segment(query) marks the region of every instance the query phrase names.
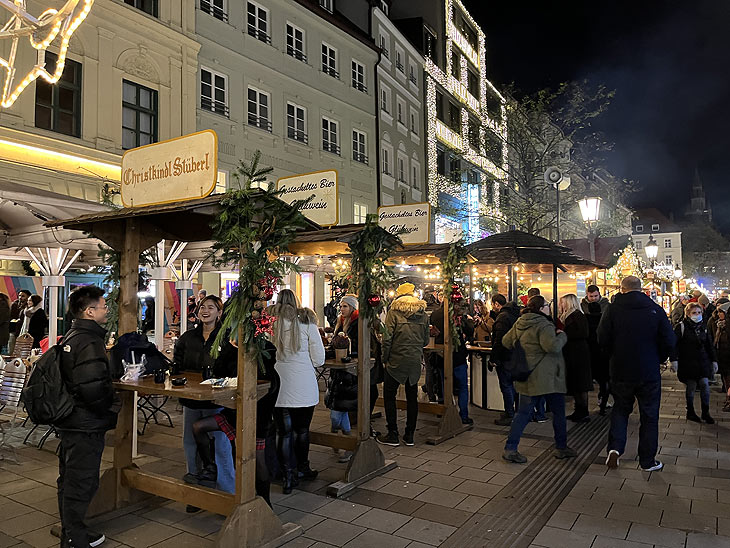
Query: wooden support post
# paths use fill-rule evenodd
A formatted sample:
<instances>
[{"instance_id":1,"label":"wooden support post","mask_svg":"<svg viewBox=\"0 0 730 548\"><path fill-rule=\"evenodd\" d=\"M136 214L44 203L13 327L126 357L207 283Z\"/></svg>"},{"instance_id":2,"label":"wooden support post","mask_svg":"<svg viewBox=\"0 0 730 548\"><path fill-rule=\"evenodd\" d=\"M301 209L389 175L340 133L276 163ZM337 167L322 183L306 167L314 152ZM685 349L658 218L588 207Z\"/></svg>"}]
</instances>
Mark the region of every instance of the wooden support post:
<instances>
[{"instance_id":1,"label":"wooden support post","mask_svg":"<svg viewBox=\"0 0 730 548\"><path fill-rule=\"evenodd\" d=\"M558 315L558 270L557 265L552 265L553 299L552 298L553 303L552 307L553 317L557 325Z\"/></svg>"},{"instance_id":2,"label":"wooden support post","mask_svg":"<svg viewBox=\"0 0 730 548\"><path fill-rule=\"evenodd\" d=\"M449 316L450 308L453 305L444 297L444 328L443 332L444 340L443 356L444 364L444 383L443 390L445 411L439 423L437 434L427 439L427 443L434 445L441 443L465 431L472 429L474 425L466 425L462 424L458 409L454 402L453 390L454 388L453 365L453 352L451 340ZM446 282L451 284L451 279Z\"/></svg>"}]
</instances>

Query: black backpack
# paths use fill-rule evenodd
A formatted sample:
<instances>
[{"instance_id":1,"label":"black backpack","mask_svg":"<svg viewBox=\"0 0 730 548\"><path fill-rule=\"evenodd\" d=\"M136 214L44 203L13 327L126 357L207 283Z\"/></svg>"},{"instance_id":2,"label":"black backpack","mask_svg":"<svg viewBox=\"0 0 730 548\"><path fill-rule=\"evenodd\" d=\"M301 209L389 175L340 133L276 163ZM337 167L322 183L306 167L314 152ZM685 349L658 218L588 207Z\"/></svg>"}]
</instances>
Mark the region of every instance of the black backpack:
<instances>
[{"instance_id":1,"label":"black backpack","mask_svg":"<svg viewBox=\"0 0 730 548\"><path fill-rule=\"evenodd\" d=\"M110 366L113 371L123 371L122 359L128 363L132 363L132 352L134 352L136 363L140 363L143 355L146 355L147 364L144 374L151 374L160 369L169 369L172 365L171 361L150 342L145 335L135 332L131 332L120 336L117 343L110 351Z\"/></svg>"},{"instance_id":2,"label":"black backpack","mask_svg":"<svg viewBox=\"0 0 730 548\"><path fill-rule=\"evenodd\" d=\"M34 424L47 425L53 425L60 422L72 413L74 406L74 401L62 377L61 368L64 341L48 349L35 364L26 386L22 391L21 398L30 419Z\"/></svg>"},{"instance_id":3,"label":"black backpack","mask_svg":"<svg viewBox=\"0 0 730 548\"><path fill-rule=\"evenodd\" d=\"M509 373L513 381L522 382L527 381L533 369L529 366L525 352L518 339L517 338L511 351L511 355L508 361L504 365L505 371Z\"/></svg>"}]
</instances>

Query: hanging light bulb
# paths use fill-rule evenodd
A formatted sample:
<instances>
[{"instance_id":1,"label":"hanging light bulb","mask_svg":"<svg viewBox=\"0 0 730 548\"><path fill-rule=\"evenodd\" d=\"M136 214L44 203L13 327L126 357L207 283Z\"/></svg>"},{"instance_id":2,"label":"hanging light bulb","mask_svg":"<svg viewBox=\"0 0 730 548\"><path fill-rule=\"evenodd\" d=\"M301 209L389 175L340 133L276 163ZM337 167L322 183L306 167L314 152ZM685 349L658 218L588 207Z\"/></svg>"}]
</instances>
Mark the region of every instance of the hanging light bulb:
<instances>
[{"instance_id":1,"label":"hanging light bulb","mask_svg":"<svg viewBox=\"0 0 730 548\"><path fill-rule=\"evenodd\" d=\"M429 258L427 258L423 261L427 264L430 262Z\"/></svg>"},{"instance_id":2,"label":"hanging light bulb","mask_svg":"<svg viewBox=\"0 0 730 548\"><path fill-rule=\"evenodd\" d=\"M322 260L319 256L316 261L317 264L322 264Z\"/></svg>"}]
</instances>

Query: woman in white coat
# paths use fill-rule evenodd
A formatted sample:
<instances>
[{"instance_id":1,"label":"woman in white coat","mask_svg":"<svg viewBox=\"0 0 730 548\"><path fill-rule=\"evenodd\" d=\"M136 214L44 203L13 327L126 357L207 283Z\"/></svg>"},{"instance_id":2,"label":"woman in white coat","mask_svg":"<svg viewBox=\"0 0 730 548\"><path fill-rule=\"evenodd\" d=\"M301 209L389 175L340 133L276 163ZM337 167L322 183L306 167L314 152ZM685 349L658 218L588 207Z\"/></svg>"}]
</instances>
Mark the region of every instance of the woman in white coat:
<instances>
[{"instance_id":1,"label":"woman in white coat","mask_svg":"<svg viewBox=\"0 0 730 548\"><path fill-rule=\"evenodd\" d=\"M284 478L283 493L288 494L298 483L298 478L315 479L318 473L309 467L309 429L315 407L319 402L319 390L314 369L325 362L325 350L318 330L316 316L312 310L300 307L296 295L287 288L280 292L272 313L276 318L273 331L273 342L277 350L275 367L281 382L274 415L278 436L277 452Z\"/></svg>"}]
</instances>

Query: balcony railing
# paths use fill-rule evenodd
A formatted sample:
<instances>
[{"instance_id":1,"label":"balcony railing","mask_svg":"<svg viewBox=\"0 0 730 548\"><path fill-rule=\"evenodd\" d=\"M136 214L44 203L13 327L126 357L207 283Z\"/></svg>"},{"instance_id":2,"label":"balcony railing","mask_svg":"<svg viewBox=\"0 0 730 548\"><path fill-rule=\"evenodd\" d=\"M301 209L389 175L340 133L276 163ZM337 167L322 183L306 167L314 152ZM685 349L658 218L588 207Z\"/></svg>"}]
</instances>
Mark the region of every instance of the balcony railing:
<instances>
[{"instance_id":1,"label":"balcony railing","mask_svg":"<svg viewBox=\"0 0 730 548\"><path fill-rule=\"evenodd\" d=\"M307 63L307 57L302 50L297 49L287 44L287 54L302 62Z\"/></svg>"},{"instance_id":2,"label":"balcony railing","mask_svg":"<svg viewBox=\"0 0 730 548\"><path fill-rule=\"evenodd\" d=\"M226 11L219 7L212 4L206 0L200 0L200 7L201 11L207 13L220 20L226 22L228 21L228 15Z\"/></svg>"},{"instance_id":3,"label":"balcony railing","mask_svg":"<svg viewBox=\"0 0 730 548\"><path fill-rule=\"evenodd\" d=\"M287 133L288 138L297 141L301 143L308 144L308 136L306 132L289 127L288 126Z\"/></svg>"},{"instance_id":4,"label":"balcony railing","mask_svg":"<svg viewBox=\"0 0 730 548\"><path fill-rule=\"evenodd\" d=\"M201 109L220 114L227 117L229 116L229 109L228 105L224 102L214 100L209 97L205 96L201 96Z\"/></svg>"},{"instance_id":5,"label":"balcony railing","mask_svg":"<svg viewBox=\"0 0 730 548\"><path fill-rule=\"evenodd\" d=\"M250 24L248 26L248 34L253 37L267 44L271 44L271 38L266 32L261 30L254 25Z\"/></svg>"},{"instance_id":6,"label":"balcony railing","mask_svg":"<svg viewBox=\"0 0 730 548\"><path fill-rule=\"evenodd\" d=\"M400 61L396 61L396 67L400 72L404 73L404 66L402 62Z\"/></svg>"},{"instance_id":7,"label":"balcony railing","mask_svg":"<svg viewBox=\"0 0 730 548\"><path fill-rule=\"evenodd\" d=\"M329 140L323 140L322 147L324 151L330 152L334 154L340 155L340 150L341 152L340 146L336 144L338 143L327 141Z\"/></svg>"},{"instance_id":8,"label":"balcony railing","mask_svg":"<svg viewBox=\"0 0 730 548\"><path fill-rule=\"evenodd\" d=\"M418 84L417 80L415 76L416 75L411 74L409 77L410 82L415 85L417 86Z\"/></svg>"},{"instance_id":9,"label":"balcony railing","mask_svg":"<svg viewBox=\"0 0 730 548\"><path fill-rule=\"evenodd\" d=\"M368 157L364 153L357 151L353 151L353 160L368 165Z\"/></svg>"},{"instance_id":10,"label":"balcony railing","mask_svg":"<svg viewBox=\"0 0 730 548\"><path fill-rule=\"evenodd\" d=\"M382 51L382 55L387 59L389 59L389 51L385 46L381 47Z\"/></svg>"},{"instance_id":11,"label":"balcony railing","mask_svg":"<svg viewBox=\"0 0 730 548\"><path fill-rule=\"evenodd\" d=\"M270 132L272 131L272 125L271 121L267 118L259 116L253 113L248 113L248 124L263 130Z\"/></svg>"},{"instance_id":12,"label":"balcony railing","mask_svg":"<svg viewBox=\"0 0 730 548\"><path fill-rule=\"evenodd\" d=\"M367 88L364 83L358 80L354 79L353 79L352 83L352 87L364 93L367 93Z\"/></svg>"},{"instance_id":13,"label":"balcony railing","mask_svg":"<svg viewBox=\"0 0 730 548\"><path fill-rule=\"evenodd\" d=\"M339 79L340 77L339 72L332 67L328 65L323 64L322 67L322 72L331 76L334 78Z\"/></svg>"}]
</instances>

